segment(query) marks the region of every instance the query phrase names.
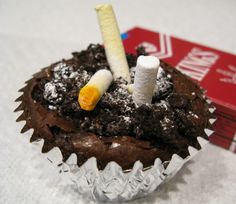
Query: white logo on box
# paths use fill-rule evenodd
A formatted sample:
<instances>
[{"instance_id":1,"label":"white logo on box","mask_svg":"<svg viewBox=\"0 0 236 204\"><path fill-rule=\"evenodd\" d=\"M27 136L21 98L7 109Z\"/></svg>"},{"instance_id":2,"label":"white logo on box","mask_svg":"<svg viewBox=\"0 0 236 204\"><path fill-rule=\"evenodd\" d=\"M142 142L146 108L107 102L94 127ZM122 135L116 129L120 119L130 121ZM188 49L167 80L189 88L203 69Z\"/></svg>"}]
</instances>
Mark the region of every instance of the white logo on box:
<instances>
[{"instance_id":1,"label":"white logo on box","mask_svg":"<svg viewBox=\"0 0 236 204\"><path fill-rule=\"evenodd\" d=\"M197 48L192 48L192 50L177 64L176 68L180 71L184 73L194 79L198 81L202 81L203 79L209 71L210 69L216 62L219 57L218 54L211 51L201 50L203 49Z\"/></svg>"},{"instance_id":2,"label":"white logo on box","mask_svg":"<svg viewBox=\"0 0 236 204\"><path fill-rule=\"evenodd\" d=\"M160 33L159 35L160 49L157 48L156 45L152 44L152 43L144 41L137 46L142 46L144 47L146 52L153 56L155 56L159 58L160 59L169 58L167 57L172 57L173 54L172 51L171 39L170 36L163 34Z\"/></svg>"},{"instance_id":3,"label":"white logo on box","mask_svg":"<svg viewBox=\"0 0 236 204\"><path fill-rule=\"evenodd\" d=\"M228 69L230 70L217 69L216 71L224 76L225 77L218 79L222 82L226 83L235 84L236 86L236 67L232 65L228 65Z\"/></svg>"}]
</instances>

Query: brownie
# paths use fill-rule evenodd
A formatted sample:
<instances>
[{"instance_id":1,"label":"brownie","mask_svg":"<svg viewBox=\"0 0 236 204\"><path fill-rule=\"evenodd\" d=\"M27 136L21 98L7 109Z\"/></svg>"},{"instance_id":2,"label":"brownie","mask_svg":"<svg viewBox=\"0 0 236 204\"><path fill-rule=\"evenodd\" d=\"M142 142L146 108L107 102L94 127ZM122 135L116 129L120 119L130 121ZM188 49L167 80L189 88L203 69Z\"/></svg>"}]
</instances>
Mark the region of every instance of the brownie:
<instances>
[{"instance_id":1,"label":"brownie","mask_svg":"<svg viewBox=\"0 0 236 204\"><path fill-rule=\"evenodd\" d=\"M77 156L78 165L82 165L85 161L91 157L96 157L99 169L103 169L109 161L116 161L123 169L130 169L137 160L141 161L145 167L151 166L157 157L163 161L169 161L174 153L185 159L189 154L187 147L191 145L197 149L201 149L196 137L208 138L204 130L206 128L212 128L208 120L213 116L209 111L210 105L205 101L203 90L194 82L188 77L166 63L162 61L157 76L157 85L153 95L152 104L147 104L137 107L126 87L126 81L121 78L114 80L93 111L86 111L80 108L78 101L78 95L79 91L89 80L94 73L101 69L110 69L103 46L92 44L85 50L72 53L73 57L66 60L64 59L48 67L44 68L31 79L26 82L26 86L19 91L24 93L15 101L22 101L16 111L23 110L22 114L16 121L26 120L26 124L21 131L22 133L32 128L34 131L31 138L31 142L42 139L44 139L44 144L42 150L43 154L49 151L54 147L59 147L62 153L64 162L74 152ZM144 48L139 48L136 55L126 54L130 69L131 79L133 83L137 56L146 54Z\"/></svg>"}]
</instances>

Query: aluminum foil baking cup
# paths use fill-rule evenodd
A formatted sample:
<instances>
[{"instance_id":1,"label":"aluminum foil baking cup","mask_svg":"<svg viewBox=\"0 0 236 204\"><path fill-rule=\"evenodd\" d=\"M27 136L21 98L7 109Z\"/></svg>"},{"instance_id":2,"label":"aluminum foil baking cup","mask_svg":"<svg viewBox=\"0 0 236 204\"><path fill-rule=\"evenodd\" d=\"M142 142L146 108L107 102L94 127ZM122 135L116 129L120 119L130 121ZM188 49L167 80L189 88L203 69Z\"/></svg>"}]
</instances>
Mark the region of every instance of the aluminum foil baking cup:
<instances>
[{"instance_id":1,"label":"aluminum foil baking cup","mask_svg":"<svg viewBox=\"0 0 236 204\"><path fill-rule=\"evenodd\" d=\"M109 162L103 171L98 169L96 158L93 157L89 159L80 167L77 164L77 158L76 154L72 154L66 162L63 162L61 153L58 147L54 147L51 151L43 154L50 162L53 165L57 168L60 173L66 172L69 173L72 180L77 187L79 194L88 199L109 202L127 201L146 196L156 190L160 185L173 177L181 168L186 162L200 151L189 145L188 149L190 155L184 159L176 154L173 155L170 161L163 162L158 158L156 158L154 164L147 168L143 168L143 164L139 161L136 161L132 169L124 170L115 162ZM26 120L26 123L22 130L23 133L28 130L27 121L24 117L24 114L21 114L17 121ZM43 139L32 142L42 151L44 141ZM209 111L212 113L212 118L208 120L211 125L217 120L213 116L215 109L212 105ZM196 138L202 148L209 142L201 137ZM15 101L21 102L21 103L15 111L22 111L22 97L20 97ZM214 132L210 129L205 129L205 133L209 136ZM206 100L210 105L211 101L205 97Z\"/></svg>"}]
</instances>

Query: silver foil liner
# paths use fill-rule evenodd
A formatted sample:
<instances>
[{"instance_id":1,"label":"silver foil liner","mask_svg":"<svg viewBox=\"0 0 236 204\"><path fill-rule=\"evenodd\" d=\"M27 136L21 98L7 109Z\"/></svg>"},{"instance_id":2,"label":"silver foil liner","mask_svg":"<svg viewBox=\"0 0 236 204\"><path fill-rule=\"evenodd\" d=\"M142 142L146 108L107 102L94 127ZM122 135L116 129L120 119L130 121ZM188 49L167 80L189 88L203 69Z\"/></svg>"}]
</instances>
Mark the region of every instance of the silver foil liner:
<instances>
[{"instance_id":1,"label":"silver foil liner","mask_svg":"<svg viewBox=\"0 0 236 204\"><path fill-rule=\"evenodd\" d=\"M106 202L115 202L126 201L135 199L146 196L156 190L162 184L166 182L174 176L181 168L184 164L196 155L200 151L189 145L188 150L190 155L184 159L176 154L173 155L170 161L163 162L158 158L155 159L154 165L147 168L143 168L143 164L139 161L136 161L132 169L124 170L115 162L108 163L104 170L98 170L96 158L93 157L89 159L80 167L77 164L77 158L76 154L72 154L66 162L62 162L62 155L58 147L54 147L51 151L43 154L58 171L60 173L69 173L72 180L77 187L79 194L85 198L88 199ZM41 152L44 143L43 139L32 142ZM209 142L201 137L196 138L202 148ZM209 129L204 129L208 137L213 134L213 130ZM211 125L215 122L216 118L212 118L208 120ZM216 110L213 106L208 110L212 113ZM211 103L210 99L206 99L207 103ZM28 134L28 140L32 136Z\"/></svg>"},{"instance_id":2,"label":"silver foil liner","mask_svg":"<svg viewBox=\"0 0 236 204\"><path fill-rule=\"evenodd\" d=\"M121 167L115 162L111 162L107 165L103 171L99 171L97 167L96 158L90 158L85 164L78 168L71 171L73 180L77 186L79 193L88 198L96 200L108 202L121 201L126 201L138 198L143 197L151 193L157 189L159 185L169 180L180 170L182 166L199 151L189 145L189 151L191 155L184 159L174 153L170 161L164 163L163 164L159 158L156 159L153 166L147 169L143 169L143 164L139 161L136 162L133 167L130 171L123 171ZM202 148L208 141L204 139L199 137L198 140ZM165 163L168 163L165 169Z\"/></svg>"}]
</instances>

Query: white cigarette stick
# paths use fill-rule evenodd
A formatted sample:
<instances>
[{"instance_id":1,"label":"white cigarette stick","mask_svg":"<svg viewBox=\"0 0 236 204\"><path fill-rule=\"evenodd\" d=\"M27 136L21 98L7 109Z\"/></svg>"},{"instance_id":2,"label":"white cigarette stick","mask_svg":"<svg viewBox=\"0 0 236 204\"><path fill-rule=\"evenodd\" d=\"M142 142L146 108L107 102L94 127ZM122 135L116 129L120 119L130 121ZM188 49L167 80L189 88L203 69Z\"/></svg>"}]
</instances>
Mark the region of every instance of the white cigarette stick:
<instances>
[{"instance_id":1,"label":"white cigarette stick","mask_svg":"<svg viewBox=\"0 0 236 204\"><path fill-rule=\"evenodd\" d=\"M107 90L109 87L113 79L111 72L108 70L103 69L98 71L94 74L86 85L81 89L79 94L78 101L82 109L89 111L93 110L100 99Z\"/></svg>"},{"instance_id":2,"label":"white cigarette stick","mask_svg":"<svg viewBox=\"0 0 236 204\"><path fill-rule=\"evenodd\" d=\"M107 58L109 64L114 77L114 79L121 77L125 79L128 83L130 82L130 78L129 69L126 57L119 30L115 15L111 5L109 4L102 4L97 6L96 6L95 10L96 9L100 26L100 28L102 35L106 54Z\"/></svg>"},{"instance_id":3,"label":"white cigarette stick","mask_svg":"<svg viewBox=\"0 0 236 204\"><path fill-rule=\"evenodd\" d=\"M151 104L154 90L156 84L156 80L158 69L160 63L159 59L153 56L139 56L137 60L137 62L134 81L133 90L133 98L134 102L138 105L147 104Z\"/></svg>"}]
</instances>

